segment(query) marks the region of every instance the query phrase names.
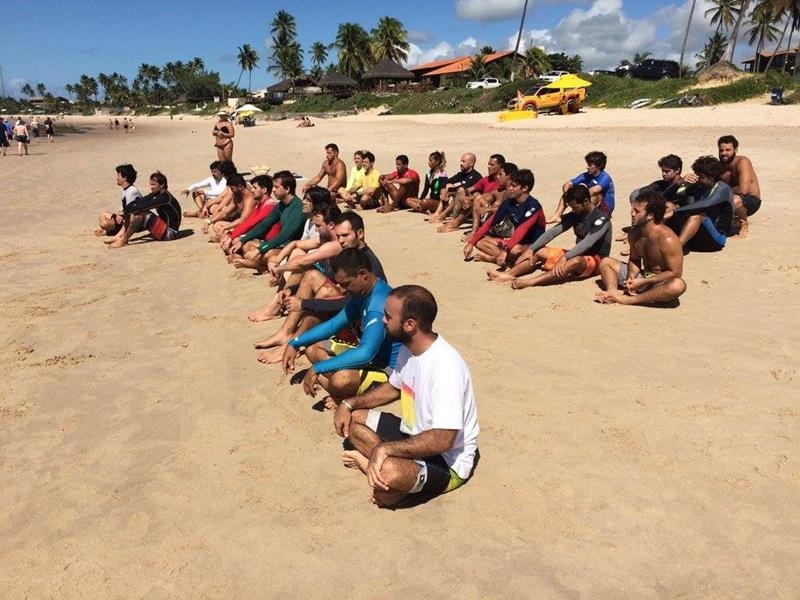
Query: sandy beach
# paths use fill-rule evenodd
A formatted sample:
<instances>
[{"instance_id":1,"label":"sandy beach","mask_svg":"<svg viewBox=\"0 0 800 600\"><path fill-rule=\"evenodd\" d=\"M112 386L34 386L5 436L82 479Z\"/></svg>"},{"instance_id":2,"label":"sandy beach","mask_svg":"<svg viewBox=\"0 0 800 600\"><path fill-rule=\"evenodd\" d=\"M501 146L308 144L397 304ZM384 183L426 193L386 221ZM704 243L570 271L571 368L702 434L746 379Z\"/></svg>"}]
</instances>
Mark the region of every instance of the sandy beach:
<instances>
[{"instance_id":1,"label":"sandy beach","mask_svg":"<svg viewBox=\"0 0 800 600\"><path fill-rule=\"evenodd\" d=\"M232 269L191 218L182 223L195 234L172 243L137 243L112 251L91 233L99 211L120 206L114 166L130 161L139 172L140 190L156 168L166 173L173 193L206 176L214 154L210 118L137 117L135 134L107 130L107 118L66 117L82 131L31 145L29 157L1 156L0 304L0 598L427 598L795 598L800 588L800 407L800 252L797 245L800 148L800 106L767 107L762 101L727 106L652 110L600 109L515 123L497 123L497 115L359 116L315 120L315 128L297 128L291 119L236 130L234 161L243 171L258 163L312 177L320 167L326 142L336 142L347 165L355 149L370 149L381 172L393 171L395 154L409 154L412 167L423 173L429 152L444 149L453 173L464 150L476 152L480 172L495 151L536 174L534 194L550 214L556 206L562 182L583 170L586 151L603 150L618 191L615 230L628 223L628 192L659 177L657 158L673 152L684 159L684 171L701 154L716 154L717 137L733 133L756 168L765 201L746 239L731 239L722 253L688 255L683 269L688 289L675 310L594 304L595 280L517 292L485 280L486 264L464 263L458 233L439 234L417 214L365 212L368 243L382 260L391 284L416 283L430 288L440 304L435 329L464 354L473 374L479 411L481 463L466 487L415 508L391 511L372 506L365 478L341 466L341 445L329 413L320 414L276 366L260 365L251 344L274 331L280 322L252 324L244 316L272 294L265 278Z\"/></svg>"}]
</instances>

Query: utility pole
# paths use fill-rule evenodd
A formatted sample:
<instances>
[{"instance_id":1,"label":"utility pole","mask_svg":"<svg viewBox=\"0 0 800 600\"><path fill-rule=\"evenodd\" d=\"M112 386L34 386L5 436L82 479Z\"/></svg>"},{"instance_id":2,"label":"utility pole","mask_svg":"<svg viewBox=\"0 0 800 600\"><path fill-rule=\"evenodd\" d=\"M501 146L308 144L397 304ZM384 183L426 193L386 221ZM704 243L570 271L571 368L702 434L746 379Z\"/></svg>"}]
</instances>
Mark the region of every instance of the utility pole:
<instances>
[{"instance_id":1,"label":"utility pole","mask_svg":"<svg viewBox=\"0 0 800 600\"><path fill-rule=\"evenodd\" d=\"M6 96L5 91L2 65L0 65L0 98L4 98Z\"/></svg>"},{"instance_id":2,"label":"utility pole","mask_svg":"<svg viewBox=\"0 0 800 600\"><path fill-rule=\"evenodd\" d=\"M514 53L511 64L511 72L512 82L515 74L514 68L518 53L522 34L524 29L524 25L528 2L528 0L525 0L516 42Z\"/></svg>"}]
</instances>

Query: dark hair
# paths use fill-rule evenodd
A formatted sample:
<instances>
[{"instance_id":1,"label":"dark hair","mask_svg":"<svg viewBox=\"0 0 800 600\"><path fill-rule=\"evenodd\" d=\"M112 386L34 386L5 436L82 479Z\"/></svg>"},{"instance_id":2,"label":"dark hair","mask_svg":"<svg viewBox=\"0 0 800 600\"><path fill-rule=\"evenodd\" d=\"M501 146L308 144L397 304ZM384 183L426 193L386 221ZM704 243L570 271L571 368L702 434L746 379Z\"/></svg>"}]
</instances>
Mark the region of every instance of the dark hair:
<instances>
[{"instance_id":1,"label":"dark hair","mask_svg":"<svg viewBox=\"0 0 800 600\"><path fill-rule=\"evenodd\" d=\"M409 162L409 159L407 155L405 155L401 154L396 157L396 161L400 161L403 165L408 166Z\"/></svg>"},{"instance_id":2,"label":"dark hair","mask_svg":"<svg viewBox=\"0 0 800 600\"><path fill-rule=\"evenodd\" d=\"M434 151L428 156L436 159L440 169L446 165L446 158L444 152L440 151Z\"/></svg>"},{"instance_id":3,"label":"dark hair","mask_svg":"<svg viewBox=\"0 0 800 600\"><path fill-rule=\"evenodd\" d=\"M294 194L296 189L296 179L289 170L283 170L279 171L273 175L273 181L280 181L281 185L286 189L292 194Z\"/></svg>"},{"instance_id":4,"label":"dark hair","mask_svg":"<svg viewBox=\"0 0 800 600\"><path fill-rule=\"evenodd\" d=\"M312 214L322 214L327 215L329 207L334 204L329 190L320 186L312 186L305 193L304 197L308 199L312 206ZM326 222L329 221L326 217Z\"/></svg>"},{"instance_id":5,"label":"dark hair","mask_svg":"<svg viewBox=\"0 0 800 600\"><path fill-rule=\"evenodd\" d=\"M732 144L735 149L738 148L739 143L737 139L732 135L721 136L718 140L717 145L726 144Z\"/></svg>"},{"instance_id":6,"label":"dark hair","mask_svg":"<svg viewBox=\"0 0 800 600\"><path fill-rule=\"evenodd\" d=\"M221 170L223 163L223 161L216 160L211 163L210 162L209 169L212 170Z\"/></svg>"},{"instance_id":7,"label":"dark hair","mask_svg":"<svg viewBox=\"0 0 800 600\"><path fill-rule=\"evenodd\" d=\"M356 212L348 210L341 213L338 217L333 220L334 224L338 225L348 221L354 231L364 230L364 222L362 217Z\"/></svg>"},{"instance_id":8,"label":"dark hair","mask_svg":"<svg viewBox=\"0 0 800 600\"><path fill-rule=\"evenodd\" d=\"M527 169L519 169L510 176L510 181L519 185L524 188L527 188L529 192L533 189L535 182L535 177L531 170Z\"/></svg>"},{"instance_id":9,"label":"dark hair","mask_svg":"<svg viewBox=\"0 0 800 600\"><path fill-rule=\"evenodd\" d=\"M569 188L563 195L564 203L575 202L582 204L590 202L591 196L589 188L582 184Z\"/></svg>"},{"instance_id":10,"label":"dark hair","mask_svg":"<svg viewBox=\"0 0 800 600\"><path fill-rule=\"evenodd\" d=\"M246 182L244 178L240 173L234 173L226 177L227 184L229 187L233 186L242 187L246 186Z\"/></svg>"},{"instance_id":11,"label":"dark hair","mask_svg":"<svg viewBox=\"0 0 800 600\"><path fill-rule=\"evenodd\" d=\"M362 250L355 248L345 248L338 255L330 259L330 263L331 269L334 274L342 270L348 276L356 276L362 269L372 273L372 268L367 256Z\"/></svg>"},{"instance_id":12,"label":"dark hair","mask_svg":"<svg viewBox=\"0 0 800 600\"><path fill-rule=\"evenodd\" d=\"M363 158L370 161L372 163L376 162L375 161L375 156L372 152L368 151L364 151L363 154Z\"/></svg>"},{"instance_id":13,"label":"dark hair","mask_svg":"<svg viewBox=\"0 0 800 600\"><path fill-rule=\"evenodd\" d=\"M390 294L402 302L401 315L402 320L412 319L416 321L419 329L426 333L431 333L433 323L437 315L438 309L436 301L432 293L427 289L418 285L404 285L393 289Z\"/></svg>"},{"instance_id":14,"label":"dark hair","mask_svg":"<svg viewBox=\"0 0 800 600\"><path fill-rule=\"evenodd\" d=\"M116 172L122 176L129 184L135 183L137 177L137 173L132 164L123 164L116 167Z\"/></svg>"},{"instance_id":15,"label":"dark hair","mask_svg":"<svg viewBox=\"0 0 800 600\"><path fill-rule=\"evenodd\" d=\"M264 174L265 175L258 175L254 177L250 180L250 183L260 186L262 188L266 189L268 194L271 194L273 186L272 178L268 175Z\"/></svg>"},{"instance_id":16,"label":"dark hair","mask_svg":"<svg viewBox=\"0 0 800 600\"><path fill-rule=\"evenodd\" d=\"M584 157L587 164L592 164L596 166L599 170L605 170L607 162L607 157L603 152L597 151L591 151Z\"/></svg>"},{"instance_id":17,"label":"dark hair","mask_svg":"<svg viewBox=\"0 0 800 600\"><path fill-rule=\"evenodd\" d=\"M724 164L716 157L708 155L699 157L692 165L692 170L698 175L704 175L714 180L715 182L719 180L726 169Z\"/></svg>"},{"instance_id":18,"label":"dark hair","mask_svg":"<svg viewBox=\"0 0 800 600\"><path fill-rule=\"evenodd\" d=\"M320 201L318 202L312 202L312 214L321 216L325 223L332 223L341 214L341 210L335 202Z\"/></svg>"},{"instance_id":19,"label":"dark hair","mask_svg":"<svg viewBox=\"0 0 800 600\"><path fill-rule=\"evenodd\" d=\"M515 163L507 162L500 167L506 175L510 176L515 174L519 170L517 165Z\"/></svg>"},{"instance_id":20,"label":"dark hair","mask_svg":"<svg viewBox=\"0 0 800 600\"><path fill-rule=\"evenodd\" d=\"M168 183L167 179L165 175L158 170L150 175L150 180L155 180L164 190L168 189Z\"/></svg>"},{"instance_id":21,"label":"dark hair","mask_svg":"<svg viewBox=\"0 0 800 600\"><path fill-rule=\"evenodd\" d=\"M226 179L233 174L237 173L236 165L231 161L220 161L220 165L219 169L223 175Z\"/></svg>"},{"instance_id":22,"label":"dark hair","mask_svg":"<svg viewBox=\"0 0 800 600\"><path fill-rule=\"evenodd\" d=\"M503 155L499 154L493 154L490 156L490 160L495 159L501 166L505 164L505 159Z\"/></svg>"},{"instance_id":23,"label":"dark hair","mask_svg":"<svg viewBox=\"0 0 800 600\"><path fill-rule=\"evenodd\" d=\"M353 155L356 156L362 157L363 159L363 151L361 150L356 150Z\"/></svg>"},{"instance_id":24,"label":"dark hair","mask_svg":"<svg viewBox=\"0 0 800 600\"><path fill-rule=\"evenodd\" d=\"M339 148L337 144L333 143L330 143L325 146L326 151L327 150L332 150L338 154L339 152Z\"/></svg>"},{"instance_id":25,"label":"dark hair","mask_svg":"<svg viewBox=\"0 0 800 600\"><path fill-rule=\"evenodd\" d=\"M653 190L642 192L633 202L636 204L645 204L645 212L653 215L654 223L659 224L663 222L666 209L666 200L662 193Z\"/></svg>"},{"instance_id":26,"label":"dark hair","mask_svg":"<svg viewBox=\"0 0 800 600\"><path fill-rule=\"evenodd\" d=\"M658 166L663 169L670 169L679 172L682 170L682 159L678 156L673 154L669 154L661 158L658 162Z\"/></svg>"}]
</instances>

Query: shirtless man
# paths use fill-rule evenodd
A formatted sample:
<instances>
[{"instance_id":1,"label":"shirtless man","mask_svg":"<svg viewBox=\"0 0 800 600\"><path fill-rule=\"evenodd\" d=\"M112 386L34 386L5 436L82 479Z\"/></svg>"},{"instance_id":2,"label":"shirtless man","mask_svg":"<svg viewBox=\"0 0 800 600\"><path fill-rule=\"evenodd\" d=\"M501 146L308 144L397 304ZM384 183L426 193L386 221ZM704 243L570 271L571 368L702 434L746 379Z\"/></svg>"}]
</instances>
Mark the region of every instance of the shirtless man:
<instances>
[{"instance_id":1,"label":"shirtless man","mask_svg":"<svg viewBox=\"0 0 800 600\"><path fill-rule=\"evenodd\" d=\"M14 138L18 143L18 155L22 157L24 149L24 155L28 156L28 145L30 141L30 134L25 121L20 118L13 130L14 134Z\"/></svg>"},{"instance_id":2,"label":"shirtless man","mask_svg":"<svg viewBox=\"0 0 800 600\"><path fill-rule=\"evenodd\" d=\"M471 216L475 204L480 196L491 193L496 190L499 184L499 170L505 163L505 157L500 154L492 154L488 162L487 174L471 186L466 187L462 186L456 189L453 201L443 214L445 218L449 213L452 218L445 224L437 228L437 232L444 233L458 230L467 217Z\"/></svg>"},{"instance_id":3,"label":"shirtless man","mask_svg":"<svg viewBox=\"0 0 800 600\"><path fill-rule=\"evenodd\" d=\"M338 189L346 184L347 179L346 166L344 162L339 158L339 147L334 143L330 143L325 146L326 159L323 162L320 170L316 176L306 182L301 189L301 195L304 195L309 188L320 183L324 177L327 177L326 187L332 195L335 195Z\"/></svg>"},{"instance_id":4,"label":"shirtless man","mask_svg":"<svg viewBox=\"0 0 800 600\"><path fill-rule=\"evenodd\" d=\"M600 303L639 304L651 304L672 302L686 291L686 284L682 278L683 254L681 242L672 230L663 223L666 201L662 193L652 190L639 195L631 202L631 228L629 232L630 256L627 263L608 257L604 258L599 265L604 291L595 294L595 301Z\"/></svg>"},{"instance_id":5,"label":"shirtless man","mask_svg":"<svg viewBox=\"0 0 800 600\"><path fill-rule=\"evenodd\" d=\"M459 188L469 188L476 184L483 176L474 168L477 158L474 153L468 152L463 154L460 159L460 169L458 173L448 179L444 187L440 192L440 201L435 211L431 216L425 219L431 223L442 223L446 217L453 209L453 204L456 193Z\"/></svg>"},{"instance_id":6,"label":"shirtless man","mask_svg":"<svg viewBox=\"0 0 800 600\"><path fill-rule=\"evenodd\" d=\"M223 204L222 202L213 215L208 217L202 227L202 233L213 231L210 241L218 242L220 235L225 228L238 225L241 221L248 218L257 201L242 175L236 173L227 177L227 185L231 193Z\"/></svg>"},{"instance_id":7,"label":"shirtless man","mask_svg":"<svg viewBox=\"0 0 800 600\"><path fill-rule=\"evenodd\" d=\"M738 155L738 141L732 134L718 138L718 152L719 160L725 165L726 169L722 176L722 181L726 182L733 190L733 198L736 223L734 227L740 237L746 237L749 229L748 217L756 213L761 205L761 195L759 183L750 159L744 156Z\"/></svg>"},{"instance_id":8,"label":"shirtless man","mask_svg":"<svg viewBox=\"0 0 800 600\"><path fill-rule=\"evenodd\" d=\"M508 198L508 191L507 186L511 176L515 174L518 170L517 164L509 162L505 162L498 172L497 187L490 192L478 196L473 203L472 214L472 226L470 231L466 234L464 239L469 239L478 229L486 219L490 218L504 200Z\"/></svg>"},{"instance_id":9,"label":"shirtless man","mask_svg":"<svg viewBox=\"0 0 800 600\"><path fill-rule=\"evenodd\" d=\"M418 173L409 167L409 158L405 155L398 155L395 162L396 170L389 174L379 176L381 191L381 206L377 212L391 212L400 208L407 208L406 199L416 197L419 193L420 177Z\"/></svg>"}]
</instances>

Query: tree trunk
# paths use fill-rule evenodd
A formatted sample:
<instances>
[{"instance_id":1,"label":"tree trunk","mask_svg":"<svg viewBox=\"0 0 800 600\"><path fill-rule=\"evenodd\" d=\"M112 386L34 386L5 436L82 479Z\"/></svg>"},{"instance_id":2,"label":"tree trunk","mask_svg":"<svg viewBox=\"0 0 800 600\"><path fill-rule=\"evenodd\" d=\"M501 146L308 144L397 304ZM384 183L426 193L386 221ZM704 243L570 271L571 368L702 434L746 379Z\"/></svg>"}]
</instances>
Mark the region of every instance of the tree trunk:
<instances>
[{"instance_id":1,"label":"tree trunk","mask_svg":"<svg viewBox=\"0 0 800 600\"><path fill-rule=\"evenodd\" d=\"M726 61L733 64L733 57L741 24L746 14L749 7L750 0L743 0L740 12L738 16L732 33L730 38L730 42L725 51L721 60ZM754 68L756 73L758 70L758 56L756 56L756 62Z\"/></svg>"},{"instance_id":2,"label":"tree trunk","mask_svg":"<svg viewBox=\"0 0 800 600\"><path fill-rule=\"evenodd\" d=\"M521 38L523 32L526 13L527 10L528 0L525 0L519 28L513 57L511 63L511 79L513 82L515 75L514 67L518 55Z\"/></svg>"},{"instance_id":3,"label":"tree trunk","mask_svg":"<svg viewBox=\"0 0 800 600\"><path fill-rule=\"evenodd\" d=\"M791 18L788 18L786 24L779 40L774 51L769 60L765 68L765 72L768 71L774 59L776 54L779 50L785 36L787 30L791 21ZM788 50L786 56L784 60L784 66L788 56Z\"/></svg>"},{"instance_id":4,"label":"tree trunk","mask_svg":"<svg viewBox=\"0 0 800 600\"><path fill-rule=\"evenodd\" d=\"M696 0L692 0L692 2L685 32L682 44L679 66L679 73L682 78L684 74L683 71L683 62L691 24L696 4Z\"/></svg>"}]
</instances>

